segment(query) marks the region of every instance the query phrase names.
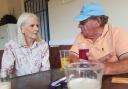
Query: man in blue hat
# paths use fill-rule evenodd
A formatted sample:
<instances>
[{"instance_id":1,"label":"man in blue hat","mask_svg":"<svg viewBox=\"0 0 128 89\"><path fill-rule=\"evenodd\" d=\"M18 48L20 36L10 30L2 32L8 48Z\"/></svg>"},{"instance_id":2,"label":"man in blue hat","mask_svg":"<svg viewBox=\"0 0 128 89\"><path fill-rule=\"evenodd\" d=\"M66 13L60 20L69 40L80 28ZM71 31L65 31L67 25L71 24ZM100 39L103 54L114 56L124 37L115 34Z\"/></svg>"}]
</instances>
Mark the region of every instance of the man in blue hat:
<instances>
[{"instance_id":1,"label":"man in blue hat","mask_svg":"<svg viewBox=\"0 0 128 89\"><path fill-rule=\"evenodd\" d=\"M79 21L79 28L81 29L81 33L79 34L78 35L73 45L70 50L74 52L79 53L79 44L84 43L88 47L89 51L88 56L88 60L95 61L99 61L104 63L105 65L105 74L115 74L128 73L128 66L127 68L128 62L128 32L126 32L123 30L119 28L115 28L108 24L108 16L105 15L104 7L97 3L85 3L82 8L80 12L80 15L76 17L76 20Z\"/></svg>"}]
</instances>

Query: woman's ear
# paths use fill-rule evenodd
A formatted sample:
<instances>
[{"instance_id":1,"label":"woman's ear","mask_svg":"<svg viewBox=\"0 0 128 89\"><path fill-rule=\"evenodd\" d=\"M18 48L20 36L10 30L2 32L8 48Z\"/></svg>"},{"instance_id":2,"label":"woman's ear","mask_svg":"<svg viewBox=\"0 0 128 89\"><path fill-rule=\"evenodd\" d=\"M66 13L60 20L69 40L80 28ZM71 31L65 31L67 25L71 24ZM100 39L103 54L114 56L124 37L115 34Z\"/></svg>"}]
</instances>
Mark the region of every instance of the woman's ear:
<instances>
[{"instance_id":1,"label":"woman's ear","mask_svg":"<svg viewBox=\"0 0 128 89\"><path fill-rule=\"evenodd\" d=\"M25 31L24 27L21 27L21 31L24 35Z\"/></svg>"}]
</instances>

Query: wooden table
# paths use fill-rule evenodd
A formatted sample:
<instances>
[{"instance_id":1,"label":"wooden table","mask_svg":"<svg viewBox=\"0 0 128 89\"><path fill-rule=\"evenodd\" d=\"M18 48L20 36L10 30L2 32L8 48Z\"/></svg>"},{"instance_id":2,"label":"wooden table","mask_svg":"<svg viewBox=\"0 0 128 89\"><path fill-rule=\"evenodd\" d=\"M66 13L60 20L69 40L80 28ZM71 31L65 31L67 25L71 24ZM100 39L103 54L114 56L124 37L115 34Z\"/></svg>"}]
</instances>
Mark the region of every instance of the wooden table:
<instances>
[{"instance_id":1,"label":"wooden table","mask_svg":"<svg viewBox=\"0 0 128 89\"><path fill-rule=\"evenodd\" d=\"M128 79L128 74L122 74L120 75L113 75L109 76L111 75L107 76L103 76L103 80L102 89L128 89L128 84L120 83L113 83L111 82L113 77L125 77L126 78L127 77Z\"/></svg>"},{"instance_id":2,"label":"wooden table","mask_svg":"<svg viewBox=\"0 0 128 89\"><path fill-rule=\"evenodd\" d=\"M49 89L48 86L50 83L50 82L60 78L63 76L61 72L57 69L53 70L42 72L37 73L29 75L18 77L12 78L12 89ZM121 84L111 83L111 80L113 76L104 76L103 79L102 89L128 89L128 84ZM128 77L128 74L124 74L122 75L114 75L117 76Z\"/></svg>"}]
</instances>

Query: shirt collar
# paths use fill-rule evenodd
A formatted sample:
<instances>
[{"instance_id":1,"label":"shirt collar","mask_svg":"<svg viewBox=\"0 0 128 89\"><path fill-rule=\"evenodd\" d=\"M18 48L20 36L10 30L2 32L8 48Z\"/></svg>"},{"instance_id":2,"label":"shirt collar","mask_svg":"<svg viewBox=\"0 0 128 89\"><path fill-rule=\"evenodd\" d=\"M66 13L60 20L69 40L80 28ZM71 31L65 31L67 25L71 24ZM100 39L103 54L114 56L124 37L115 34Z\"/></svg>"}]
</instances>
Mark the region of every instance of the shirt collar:
<instances>
[{"instance_id":1,"label":"shirt collar","mask_svg":"<svg viewBox=\"0 0 128 89\"><path fill-rule=\"evenodd\" d=\"M31 47L29 48L33 48L32 49L38 46L39 44L39 42L35 41ZM25 47L25 45L23 46L18 46L21 47Z\"/></svg>"},{"instance_id":2,"label":"shirt collar","mask_svg":"<svg viewBox=\"0 0 128 89\"><path fill-rule=\"evenodd\" d=\"M103 34L102 32L101 38L104 37L109 30L109 26L110 28L109 24L106 24L104 27Z\"/></svg>"},{"instance_id":3,"label":"shirt collar","mask_svg":"<svg viewBox=\"0 0 128 89\"><path fill-rule=\"evenodd\" d=\"M31 48L34 48L38 46L39 44L39 43L35 41L32 46Z\"/></svg>"}]
</instances>

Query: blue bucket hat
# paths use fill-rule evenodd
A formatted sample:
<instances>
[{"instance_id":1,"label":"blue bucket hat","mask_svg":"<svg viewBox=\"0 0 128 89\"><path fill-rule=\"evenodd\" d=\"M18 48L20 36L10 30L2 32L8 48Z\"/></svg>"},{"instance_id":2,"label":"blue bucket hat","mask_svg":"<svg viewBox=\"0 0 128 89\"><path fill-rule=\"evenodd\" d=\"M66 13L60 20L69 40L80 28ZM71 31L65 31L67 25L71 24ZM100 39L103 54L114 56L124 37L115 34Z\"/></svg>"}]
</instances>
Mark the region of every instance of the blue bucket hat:
<instances>
[{"instance_id":1,"label":"blue bucket hat","mask_svg":"<svg viewBox=\"0 0 128 89\"><path fill-rule=\"evenodd\" d=\"M80 15L76 17L77 22L78 21L82 21L87 19L92 16L96 16L105 15L105 12L103 7L99 4L93 2L91 3L85 3L82 8L80 12Z\"/></svg>"}]
</instances>

